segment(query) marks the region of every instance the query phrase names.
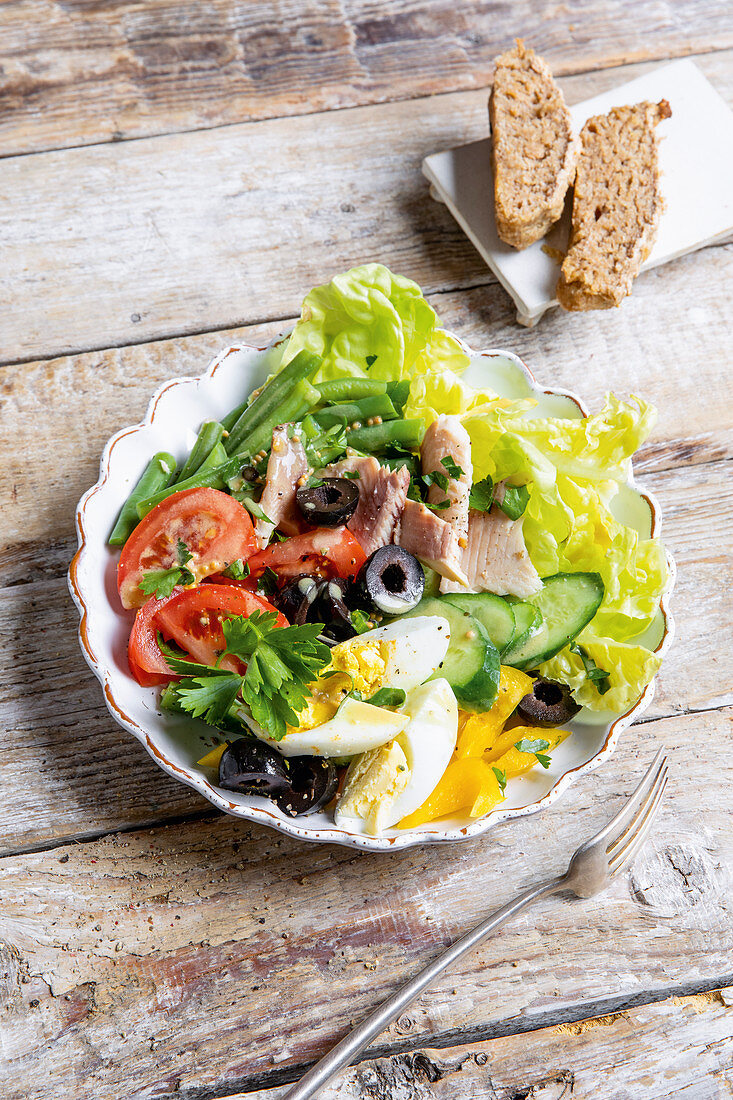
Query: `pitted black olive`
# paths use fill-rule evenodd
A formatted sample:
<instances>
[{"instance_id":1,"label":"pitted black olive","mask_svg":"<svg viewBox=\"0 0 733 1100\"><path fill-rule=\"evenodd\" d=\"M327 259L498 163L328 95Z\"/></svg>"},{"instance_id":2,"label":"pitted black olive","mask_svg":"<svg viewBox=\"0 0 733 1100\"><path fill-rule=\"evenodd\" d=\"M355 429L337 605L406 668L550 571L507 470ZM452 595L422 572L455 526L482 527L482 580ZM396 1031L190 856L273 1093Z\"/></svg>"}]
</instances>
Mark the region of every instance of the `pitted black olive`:
<instances>
[{"instance_id":1,"label":"pitted black olive","mask_svg":"<svg viewBox=\"0 0 733 1100\"><path fill-rule=\"evenodd\" d=\"M228 744L220 760L219 767L219 786L225 789L247 794L271 797L287 793L291 788L291 784L288 767L282 756L261 742L243 738Z\"/></svg>"},{"instance_id":2,"label":"pitted black olive","mask_svg":"<svg viewBox=\"0 0 733 1100\"><path fill-rule=\"evenodd\" d=\"M270 598L271 602L288 620L293 625L303 625L307 620L317 598L322 578L309 574L303 575L287 583L280 589L274 592Z\"/></svg>"},{"instance_id":3,"label":"pitted black olive","mask_svg":"<svg viewBox=\"0 0 733 1100\"><path fill-rule=\"evenodd\" d=\"M524 696L516 708L519 716L526 724L547 728L555 727L570 721L581 709L580 705L573 699L570 688L566 685L539 677L534 682L532 692Z\"/></svg>"},{"instance_id":4,"label":"pitted black olive","mask_svg":"<svg viewBox=\"0 0 733 1100\"><path fill-rule=\"evenodd\" d=\"M290 787L286 792L275 796L275 800L280 809L286 814L293 817L314 812L330 801L336 793L338 782L338 772L332 761L320 757L306 756L288 758Z\"/></svg>"},{"instance_id":5,"label":"pitted black olive","mask_svg":"<svg viewBox=\"0 0 733 1100\"><path fill-rule=\"evenodd\" d=\"M419 561L411 554L398 545L387 545L375 550L364 564L356 577L355 590L366 606L373 606L384 614L396 615L412 610L422 600L425 584L425 575Z\"/></svg>"},{"instance_id":6,"label":"pitted black olive","mask_svg":"<svg viewBox=\"0 0 733 1100\"><path fill-rule=\"evenodd\" d=\"M310 620L325 623L325 633L338 641L342 641L354 636L357 632L353 625L349 609L345 601L348 585L348 581L341 578L335 578L321 582Z\"/></svg>"},{"instance_id":7,"label":"pitted black olive","mask_svg":"<svg viewBox=\"0 0 733 1100\"><path fill-rule=\"evenodd\" d=\"M359 499L359 490L354 481L344 478L323 478L320 484L311 488L305 487L298 489L296 493L297 504L305 520L313 526L338 526L347 523L356 509Z\"/></svg>"}]
</instances>

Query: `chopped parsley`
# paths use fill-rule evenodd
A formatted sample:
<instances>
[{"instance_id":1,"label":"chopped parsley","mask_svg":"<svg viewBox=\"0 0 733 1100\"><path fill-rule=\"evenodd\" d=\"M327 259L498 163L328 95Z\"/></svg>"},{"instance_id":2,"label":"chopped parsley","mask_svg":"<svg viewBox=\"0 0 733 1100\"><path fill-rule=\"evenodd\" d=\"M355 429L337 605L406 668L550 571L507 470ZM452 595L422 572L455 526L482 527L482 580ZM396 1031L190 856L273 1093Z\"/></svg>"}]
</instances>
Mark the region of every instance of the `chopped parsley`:
<instances>
[{"instance_id":1,"label":"chopped parsley","mask_svg":"<svg viewBox=\"0 0 733 1100\"><path fill-rule=\"evenodd\" d=\"M524 738L515 743L515 748L520 752L531 754L535 754L537 760L545 770L548 769L551 763L551 758L544 753L550 747L549 742L545 739L531 740Z\"/></svg>"},{"instance_id":2,"label":"chopped parsley","mask_svg":"<svg viewBox=\"0 0 733 1100\"><path fill-rule=\"evenodd\" d=\"M139 587L145 595L154 596L159 600L170 596L177 585L187 586L195 583L195 576L188 567L188 563L193 560L193 556L184 542L179 538L177 544L176 556L178 564L170 568L150 571L144 573L139 583Z\"/></svg>"},{"instance_id":3,"label":"chopped parsley","mask_svg":"<svg viewBox=\"0 0 733 1100\"><path fill-rule=\"evenodd\" d=\"M524 512L529 501L529 488L525 485L520 486L506 486L503 498L500 503L497 501L498 506L510 519L515 520L519 519Z\"/></svg>"},{"instance_id":4,"label":"chopped parsley","mask_svg":"<svg viewBox=\"0 0 733 1100\"><path fill-rule=\"evenodd\" d=\"M249 576L250 572L249 563L240 558L228 564L223 571L223 575L230 579L241 580Z\"/></svg>"},{"instance_id":5,"label":"chopped parsley","mask_svg":"<svg viewBox=\"0 0 733 1100\"><path fill-rule=\"evenodd\" d=\"M496 767L492 767L492 769L499 785L500 789L503 795L505 790L507 782L507 778L504 771Z\"/></svg>"},{"instance_id":6,"label":"chopped parsley","mask_svg":"<svg viewBox=\"0 0 733 1100\"><path fill-rule=\"evenodd\" d=\"M569 647L570 651L580 656L587 679L593 684L600 695L606 694L611 689L610 674L605 670L598 667L593 659L583 647L573 642Z\"/></svg>"},{"instance_id":7,"label":"chopped parsley","mask_svg":"<svg viewBox=\"0 0 733 1100\"><path fill-rule=\"evenodd\" d=\"M488 512L493 501L494 489L493 479L488 476L474 483L470 491L469 500L469 507L474 510L482 512Z\"/></svg>"},{"instance_id":8,"label":"chopped parsley","mask_svg":"<svg viewBox=\"0 0 733 1100\"><path fill-rule=\"evenodd\" d=\"M366 701L371 705L383 707L395 707L400 706L406 701L406 694L404 690L396 688L382 687Z\"/></svg>"}]
</instances>

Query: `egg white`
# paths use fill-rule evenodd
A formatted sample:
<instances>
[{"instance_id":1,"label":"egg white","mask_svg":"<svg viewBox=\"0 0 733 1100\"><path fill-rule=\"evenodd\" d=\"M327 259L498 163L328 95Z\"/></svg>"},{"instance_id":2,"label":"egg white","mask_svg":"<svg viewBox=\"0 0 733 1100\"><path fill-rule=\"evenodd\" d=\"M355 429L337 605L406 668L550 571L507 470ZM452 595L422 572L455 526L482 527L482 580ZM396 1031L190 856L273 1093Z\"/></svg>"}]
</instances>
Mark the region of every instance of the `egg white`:
<instances>
[{"instance_id":1,"label":"egg white","mask_svg":"<svg viewBox=\"0 0 733 1100\"><path fill-rule=\"evenodd\" d=\"M254 733L284 756L311 755L338 758L359 754L382 745L396 737L409 724L409 715L395 712L347 697L332 719L312 729L305 730L293 729L279 741L272 738L249 716L242 715Z\"/></svg>"},{"instance_id":2,"label":"egg white","mask_svg":"<svg viewBox=\"0 0 733 1100\"><path fill-rule=\"evenodd\" d=\"M355 819L370 832L375 834L398 823L401 819L416 810L434 790L449 763L457 740L458 706L452 690L445 679L439 678L414 689L403 708L410 721L394 740L408 774L397 774L384 752L379 756L363 757L353 762L347 774L343 792L335 811L335 824L352 828Z\"/></svg>"},{"instance_id":3,"label":"egg white","mask_svg":"<svg viewBox=\"0 0 733 1100\"><path fill-rule=\"evenodd\" d=\"M441 665L447 652L450 641L450 626L448 620L440 616L418 616L413 618L398 620L341 643L337 648L342 651L353 650L356 654L363 645L378 645L385 659L385 670L378 687L400 688L407 693L426 681Z\"/></svg>"}]
</instances>

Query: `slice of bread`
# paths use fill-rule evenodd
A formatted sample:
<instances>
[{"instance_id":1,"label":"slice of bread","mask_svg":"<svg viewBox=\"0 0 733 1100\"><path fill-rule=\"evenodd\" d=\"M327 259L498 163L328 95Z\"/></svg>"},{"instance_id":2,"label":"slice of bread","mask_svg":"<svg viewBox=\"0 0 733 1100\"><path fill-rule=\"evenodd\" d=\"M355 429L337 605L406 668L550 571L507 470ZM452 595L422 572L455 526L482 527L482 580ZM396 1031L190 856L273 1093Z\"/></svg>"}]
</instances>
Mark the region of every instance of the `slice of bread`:
<instances>
[{"instance_id":1,"label":"slice of bread","mask_svg":"<svg viewBox=\"0 0 733 1100\"><path fill-rule=\"evenodd\" d=\"M615 108L606 115L593 117L585 123L580 136L581 146L576 175L569 251L563 261L556 294L563 309L576 311L616 307L631 291L633 281L652 248L663 203L659 185L658 150L655 128L660 121L672 115L666 99L657 104L646 101L635 105Z\"/></svg>"},{"instance_id":2,"label":"slice of bread","mask_svg":"<svg viewBox=\"0 0 733 1100\"><path fill-rule=\"evenodd\" d=\"M492 160L494 179L495 220L500 239L517 249L522 249L539 240L562 214L565 197L574 175L578 144L573 140L570 114L547 64L518 39L516 46L497 58L495 78L489 102L489 111L492 134Z\"/></svg>"}]
</instances>

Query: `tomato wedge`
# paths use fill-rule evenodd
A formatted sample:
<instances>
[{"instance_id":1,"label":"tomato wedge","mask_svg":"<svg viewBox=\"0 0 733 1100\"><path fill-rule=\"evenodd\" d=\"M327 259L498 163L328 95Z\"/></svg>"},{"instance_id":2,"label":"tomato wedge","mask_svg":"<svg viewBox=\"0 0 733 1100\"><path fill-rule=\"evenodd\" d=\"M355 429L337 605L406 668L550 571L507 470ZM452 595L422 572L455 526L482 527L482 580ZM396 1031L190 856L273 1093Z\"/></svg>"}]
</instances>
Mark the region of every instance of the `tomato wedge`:
<instances>
[{"instance_id":1,"label":"tomato wedge","mask_svg":"<svg viewBox=\"0 0 733 1100\"><path fill-rule=\"evenodd\" d=\"M269 546L249 557L250 575L256 578L268 567L281 576L292 576L304 573L313 573L328 577L336 575L344 577L356 574L366 559L366 555L358 541L344 525L336 528L317 528Z\"/></svg>"},{"instance_id":2,"label":"tomato wedge","mask_svg":"<svg viewBox=\"0 0 733 1100\"><path fill-rule=\"evenodd\" d=\"M151 686L169 683L173 676L158 645L155 618L159 610L176 597L181 590L176 589L172 595L160 600L151 597L137 612L128 643L128 661L131 673L141 686Z\"/></svg>"},{"instance_id":3,"label":"tomato wedge","mask_svg":"<svg viewBox=\"0 0 733 1100\"><path fill-rule=\"evenodd\" d=\"M208 583L194 588L183 590L169 600L157 611L156 622L165 638L171 638L195 660L212 666L226 646L221 623L224 618L237 615L249 616L253 611L276 611L274 607L261 597L240 587ZM221 666L239 670L237 659L225 659ZM277 611L276 626L283 627L289 625L287 619Z\"/></svg>"},{"instance_id":4,"label":"tomato wedge","mask_svg":"<svg viewBox=\"0 0 733 1100\"><path fill-rule=\"evenodd\" d=\"M148 598L139 587L144 572L167 569L178 565L177 548L180 539L193 556L187 566L198 580L210 574L220 572L226 564L239 558L247 559L258 548L250 516L244 507L226 493L210 488L195 488L171 495L149 512L133 531L123 548L118 567L118 590L124 608L140 608Z\"/></svg>"}]
</instances>

